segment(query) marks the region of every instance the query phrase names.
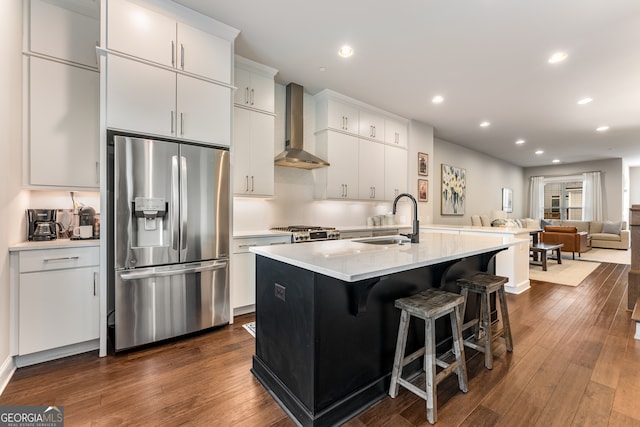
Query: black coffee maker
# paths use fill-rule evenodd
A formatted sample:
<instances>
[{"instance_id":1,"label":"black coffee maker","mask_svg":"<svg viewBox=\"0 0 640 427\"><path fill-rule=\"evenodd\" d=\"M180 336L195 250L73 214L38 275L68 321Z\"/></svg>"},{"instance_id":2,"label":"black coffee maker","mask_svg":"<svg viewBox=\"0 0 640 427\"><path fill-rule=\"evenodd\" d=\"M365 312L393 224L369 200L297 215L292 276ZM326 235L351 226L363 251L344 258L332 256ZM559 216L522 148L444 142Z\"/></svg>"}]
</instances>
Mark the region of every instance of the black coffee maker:
<instances>
[{"instance_id":1,"label":"black coffee maker","mask_svg":"<svg viewBox=\"0 0 640 427\"><path fill-rule=\"evenodd\" d=\"M28 241L44 241L55 240L57 237L57 230L56 217L57 211L54 209L27 209L28 237Z\"/></svg>"}]
</instances>

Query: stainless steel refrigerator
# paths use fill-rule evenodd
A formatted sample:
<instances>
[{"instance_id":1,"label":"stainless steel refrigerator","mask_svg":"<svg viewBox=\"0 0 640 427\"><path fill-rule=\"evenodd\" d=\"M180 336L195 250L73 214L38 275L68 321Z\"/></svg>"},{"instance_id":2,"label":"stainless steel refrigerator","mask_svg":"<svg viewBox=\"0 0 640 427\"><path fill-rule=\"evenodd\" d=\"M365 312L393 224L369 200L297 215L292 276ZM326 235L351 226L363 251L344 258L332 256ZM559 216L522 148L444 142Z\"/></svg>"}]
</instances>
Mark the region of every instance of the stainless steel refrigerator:
<instances>
[{"instance_id":1,"label":"stainless steel refrigerator","mask_svg":"<svg viewBox=\"0 0 640 427\"><path fill-rule=\"evenodd\" d=\"M131 136L110 134L109 139L109 195L113 233L108 245L110 249L109 324L114 351L118 351L229 323L229 293L229 152L225 149Z\"/></svg>"}]
</instances>

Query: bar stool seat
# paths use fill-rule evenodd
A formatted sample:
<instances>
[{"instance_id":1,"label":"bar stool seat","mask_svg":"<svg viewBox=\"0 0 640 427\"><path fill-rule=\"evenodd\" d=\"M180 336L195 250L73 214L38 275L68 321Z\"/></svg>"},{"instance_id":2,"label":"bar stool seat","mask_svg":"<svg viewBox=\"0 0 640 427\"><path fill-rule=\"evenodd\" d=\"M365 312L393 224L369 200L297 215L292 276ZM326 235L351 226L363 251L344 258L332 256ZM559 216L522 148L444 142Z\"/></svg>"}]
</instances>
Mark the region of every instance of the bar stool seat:
<instances>
[{"instance_id":1,"label":"bar stool seat","mask_svg":"<svg viewBox=\"0 0 640 427\"><path fill-rule=\"evenodd\" d=\"M460 391L467 392L467 375L461 327L464 313L465 300L462 295L435 289L429 289L412 296L395 300L395 307L402 310L401 315L389 394L393 399L397 396L399 384L425 400L428 423L434 424L437 419L437 384L453 373L457 374ZM452 335L452 351L455 356L455 361L448 363L436 357L435 320L446 315L450 315ZM425 321L425 346L405 357L405 350L411 315ZM420 389L402 376L403 367L424 355L425 390ZM436 366L442 368L440 372L436 373Z\"/></svg>"},{"instance_id":2,"label":"bar stool seat","mask_svg":"<svg viewBox=\"0 0 640 427\"><path fill-rule=\"evenodd\" d=\"M492 369L493 354L492 349L492 342L496 339L500 337L504 338L507 351L513 352L513 343L504 288L504 284L508 281L507 277L493 275L485 273L478 273L468 278L458 279L457 283L460 287L466 303L469 291L480 295L481 302L479 306L479 312L476 318L462 325L462 332L474 327L474 333L468 338L464 340L464 345L468 347L484 353L485 355L485 368ZM502 324L500 330L492 331L490 316L490 294L497 293L501 310Z\"/></svg>"}]
</instances>

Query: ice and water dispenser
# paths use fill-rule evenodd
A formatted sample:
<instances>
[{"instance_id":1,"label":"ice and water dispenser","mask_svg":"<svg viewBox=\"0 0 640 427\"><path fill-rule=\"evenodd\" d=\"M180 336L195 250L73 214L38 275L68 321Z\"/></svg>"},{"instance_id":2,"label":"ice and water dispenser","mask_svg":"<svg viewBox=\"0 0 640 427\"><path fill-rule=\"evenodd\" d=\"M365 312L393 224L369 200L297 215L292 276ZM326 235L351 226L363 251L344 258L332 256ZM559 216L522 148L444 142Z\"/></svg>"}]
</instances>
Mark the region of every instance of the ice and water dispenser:
<instances>
[{"instance_id":1,"label":"ice and water dispenser","mask_svg":"<svg viewBox=\"0 0 640 427\"><path fill-rule=\"evenodd\" d=\"M134 214L136 218L134 234L136 240L133 245L139 247L162 246L167 245L164 241L164 224L167 212L168 203L162 198L154 198L136 197L133 202Z\"/></svg>"}]
</instances>

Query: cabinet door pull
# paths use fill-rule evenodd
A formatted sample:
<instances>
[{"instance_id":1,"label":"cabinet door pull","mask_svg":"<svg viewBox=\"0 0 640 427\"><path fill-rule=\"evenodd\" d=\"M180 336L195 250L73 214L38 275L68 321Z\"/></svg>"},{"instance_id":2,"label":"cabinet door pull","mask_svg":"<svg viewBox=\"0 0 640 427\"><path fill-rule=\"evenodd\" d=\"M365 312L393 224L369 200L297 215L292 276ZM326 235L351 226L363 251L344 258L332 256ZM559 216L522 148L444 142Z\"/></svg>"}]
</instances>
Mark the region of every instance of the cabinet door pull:
<instances>
[{"instance_id":1,"label":"cabinet door pull","mask_svg":"<svg viewBox=\"0 0 640 427\"><path fill-rule=\"evenodd\" d=\"M375 200L376 196L376 189L374 185L373 190L373 197Z\"/></svg>"},{"instance_id":2,"label":"cabinet door pull","mask_svg":"<svg viewBox=\"0 0 640 427\"><path fill-rule=\"evenodd\" d=\"M249 87L245 87L245 104L248 104L249 102Z\"/></svg>"},{"instance_id":3,"label":"cabinet door pull","mask_svg":"<svg viewBox=\"0 0 640 427\"><path fill-rule=\"evenodd\" d=\"M251 192L254 192L254 176L251 176Z\"/></svg>"},{"instance_id":4,"label":"cabinet door pull","mask_svg":"<svg viewBox=\"0 0 640 427\"><path fill-rule=\"evenodd\" d=\"M98 161L95 162L96 180L95 179L97 185L98 184L100 183L100 169L99 165L100 165Z\"/></svg>"},{"instance_id":5,"label":"cabinet door pull","mask_svg":"<svg viewBox=\"0 0 640 427\"><path fill-rule=\"evenodd\" d=\"M345 197L348 197L348 184L345 184Z\"/></svg>"},{"instance_id":6,"label":"cabinet door pull","mask_svg":"<svg viewBox=\"0 0 640 427\"><path fill-rule=\"evenodd\" d=\"M250 105L254 105L255 94L254 93L254 89L252 88L250 92Z\"/></svg>"},{"instance_id":7,"label":"cabinet door pull","mask_svg":"<svg viewBox=\"0 0 640 427\"><path fill-rule=\"evenodd\" d=\"M69 257L48 258L45 258L44 261L45 262L64 261L77 260L79 259L79 256L71 256Z\"/></svg>"},{"instance_id":8,"label":"cabinet door pull","mask_svg":"<svg viewBox=\"0 0 640 427\"><path fill-rule=\"evenodd\" d=\"M348 130L349 126L348 121L348 117L345 117L345 130Z\"/></svg>"},{"instance_id":9,"label":"cabinet door pull","mask_svg":"<svg viewBox=\"0 0 640 427\"><path fill-rule=\"evenodd\" d=\"M171 63L172 67L175 67L175 43L172 39L171 44Z\"/></svg>"},{"instance_id":10,"label":"cabinet door pull","mask_svg":"<svg viewBox=\"0 0 640 427\"><path fill-rule=\"evenodd\" d=\"M248 192L249 190L249 177L247 176L245 176L245 191Z\"/></svg>"},{"instance_id":11,"label":"cabinet door pull","mask_svg":"<svg viewBox=\"0 0 640 427\"><path fill-rule=\"evenodd\" d=\"M184 70L184 46L181 42L181 69Z\"/></svg>"},{"instance_id":12,"label":"cabinet door pull","mask_svg":"<svg viewBox=\"0 0 640 427\"><path fill-rule=\"evenodd\" d=\"M174 112L175 111L171 110L170 115L170 119L171 123L170 128L170 133L173 134L174 132Z\"/></svg>"},{"instance_id":13,"label":"cabinet door pull","mask_svg":"<svg viewBox=\"0 0 640 427\"><path fill-rule=\"evenodd\" d=\"M184 115L182 111L180 114L180 127L181 135L184 136Z\"/></svg>"},{"instance_id":14,"label":"cabinet door pull","mask_svg":"<svg viewBox=\"0 0 640 427\"><path fill-rule=\"evenodd\" d=\"M95 296L97 295L96 284L96 277L98 273L94 272L93 275L93 295Z\"/></svg>"}]
</instances>

